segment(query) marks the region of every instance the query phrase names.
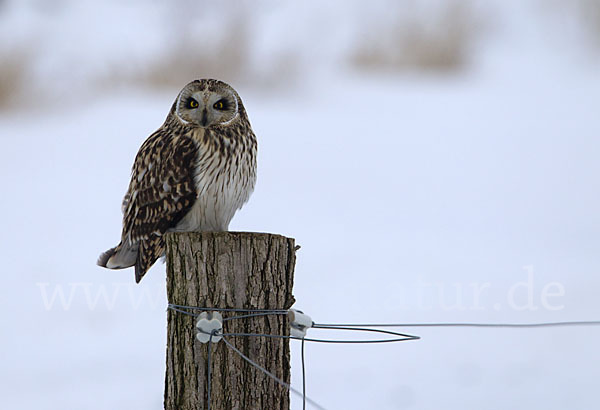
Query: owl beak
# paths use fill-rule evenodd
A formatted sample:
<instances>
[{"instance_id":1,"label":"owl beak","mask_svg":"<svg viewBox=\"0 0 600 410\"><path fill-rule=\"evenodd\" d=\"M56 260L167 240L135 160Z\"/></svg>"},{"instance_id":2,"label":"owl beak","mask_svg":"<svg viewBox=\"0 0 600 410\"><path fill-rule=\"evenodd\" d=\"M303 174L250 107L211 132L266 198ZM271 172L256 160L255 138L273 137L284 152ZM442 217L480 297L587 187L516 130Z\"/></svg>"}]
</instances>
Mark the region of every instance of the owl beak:
<instances>
[{"instance_id":1,"label":"owl beak","mask_svg":"<svg viewBox=\"0 0 600 410\"><path fill-rule=\"evenodd\" d=\"M202 112L201 123L203 127L206 127L208 120L207 116L207 112L205 108Z\"/></svg>"}]
</instances>

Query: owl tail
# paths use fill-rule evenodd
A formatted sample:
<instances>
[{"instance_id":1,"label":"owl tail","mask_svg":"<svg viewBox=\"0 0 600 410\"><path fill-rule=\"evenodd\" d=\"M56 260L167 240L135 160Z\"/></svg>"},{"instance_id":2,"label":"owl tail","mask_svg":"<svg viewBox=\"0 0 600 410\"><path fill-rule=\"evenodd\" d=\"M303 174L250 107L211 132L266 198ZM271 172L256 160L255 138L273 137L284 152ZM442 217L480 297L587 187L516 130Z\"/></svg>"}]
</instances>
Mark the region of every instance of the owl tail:
<instances>
[{"instance_id":1,"label":"owl tail","mask_svg":"<svg viewBox=\"0 0 600 410\"><path fill-rule=\"evenodd\" d=\"M145 240L139 241L139 248L137 254L137 260L135 264L135 275L136 283L140 282L142 278L159 257L164 254L164 242L161 236L152 234Z\"/></svg>"},{"instance_id":2,"label":"owl tail","mask_svg":"<svg viewBox=\"0 0 600 410\"><path fill-rule=\"evenodd\" d=\"M119 245L106 251L100 255L97 264L102 267L110 269L121 269L130 267L135 265L136 263L138 252L138 246L125 245L122 241Z\"/></svg>"}]
</instances>

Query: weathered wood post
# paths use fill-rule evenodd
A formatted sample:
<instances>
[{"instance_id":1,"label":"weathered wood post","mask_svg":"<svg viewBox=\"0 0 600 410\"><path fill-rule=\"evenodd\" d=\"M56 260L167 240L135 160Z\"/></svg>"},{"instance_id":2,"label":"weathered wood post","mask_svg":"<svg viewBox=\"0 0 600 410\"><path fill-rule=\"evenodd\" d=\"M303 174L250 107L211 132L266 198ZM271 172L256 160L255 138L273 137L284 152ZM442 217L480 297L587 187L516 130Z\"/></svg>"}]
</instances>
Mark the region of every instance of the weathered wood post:
<instances>
[{"instance_id":1,"label":"weathered wood post","mask_svg":"<svg viewBox=\"0 0 600 410\"><path fill-rule=\"evenodd\" d=\"M296 247L293 239L271 234L235 232L171 233L166 235L167 279L167 297L170 304L211 308L288 309L294 302L292 291ZM165 391L165 410L199 410L207 408L207 361L208 345L196 340L196 318L169 309L168 316ZM289 393L287 389L251 365L221 341L211 345L211 410L289 409ZM289 339L276 338L231 336L226 339L247 356L286 382L290 383L290 360ZM255 333L285 335L290 334L287 315L266 315L224 321L223 333ZM223 313L224 319L241 313Z\"/></svg>"}]
</instances>

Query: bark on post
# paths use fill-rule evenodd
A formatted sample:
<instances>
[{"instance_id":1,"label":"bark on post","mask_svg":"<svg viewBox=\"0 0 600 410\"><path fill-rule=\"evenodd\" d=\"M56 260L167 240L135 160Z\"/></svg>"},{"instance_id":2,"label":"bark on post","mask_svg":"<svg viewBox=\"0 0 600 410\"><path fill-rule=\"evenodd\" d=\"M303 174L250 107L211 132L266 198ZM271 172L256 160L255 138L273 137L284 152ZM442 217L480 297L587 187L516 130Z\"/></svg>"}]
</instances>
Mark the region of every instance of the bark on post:
<instances>
[{"instance_id":1,"label":"bark on post","mask_svg":"<svg viewBox=\"0 0 600 410\"><path fill-rule=\"evenodd\" d=\"M166 235L167 277L167 295L169 303L188 306L255 309L288 309L294 302L292 291L295 256L294 239L272 234L235 232L171 233ZM195 318L169 309L168 316L166 373L165 382L165 410L199 410L207 408L207 345L196 340ZM289 409L289 393L284 387L245 361L221 341L212 345L211 410L252 409ZM246 355L284 381L290 383L290 352L288 339L257 337L227 337L229 341ZM256 333L289 335L287 315L270 315L224 321L224 333ZM224 318L232 316L232 313L223 313Z\"/></svg>"}]
</instances>

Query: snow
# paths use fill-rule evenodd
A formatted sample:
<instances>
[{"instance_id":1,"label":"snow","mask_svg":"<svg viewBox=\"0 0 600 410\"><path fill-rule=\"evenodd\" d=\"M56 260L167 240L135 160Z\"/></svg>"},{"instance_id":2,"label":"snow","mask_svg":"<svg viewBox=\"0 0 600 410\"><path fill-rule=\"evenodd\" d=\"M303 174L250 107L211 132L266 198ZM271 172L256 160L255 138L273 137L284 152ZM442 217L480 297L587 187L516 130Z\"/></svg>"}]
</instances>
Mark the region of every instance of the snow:
<instances>
[{"instance_id":1,"label":"snow","mask_svg":"<svg viewBox=\"0 0 600 410\"><path fill-rule=\"evenodd\" d=\"M483 40L472 68L454 75L354 74L335 59L306 73L305 85L299 89L261 92L249 84L237 85L259 140L259 171L256 189L248 204L232 219L231 230L274 232L294 237L302 247L298 253L294 292L298 307L318 322L525 322L599 319L600 148L600 72L597 61L583 56L581 44L569 42L536 19L537 1L525 7L496 1L497 31ZM39 106L30 98L22 110L0 112L3 188L1 246L4 276L0 306L4 311L0 383L5 408L34 409L162 409L166 312L164 265L157 263L137 286L130 271L106 271L93 264L101 252L116 244L120 233L120 206L135 153L144 139L162 123L178 91L131 90L107 91L76 104ZM507 409L595 409L600 360L597 350L600 328L532 329L409 328L397 330L422 336L421 340L385 345L306 345L308 396L330 409ZM62 47L80 51L65 33L80 27L75 17L62 16L61 24L51 30L53 47L44 53L58 59ZM102 44L96 59L109 52L117 34L91 27L85 34ZM35 19L18 18L13 5L4 17L22 34ZM297 22L288 39L310 56L310 44L298 40L306 26ZM293 342L293 386L301 388L299 344ZM293 17L298 5L262 16L267 21ZM92 59L83 61L77 79L84 84L94 65ZM143 53L157 53L156 32L150 32ZM110 1L100 9L106 20L118 6ZM140 40L132 39L112 58L119 59ZM93 15L84 2L68 13ZM145 10L140 3L127 9L132 16ZM155 5L147 11L149 20L159 15ZM293 409L301 409L301 401L292 395ZM312 329L311 337L331 335ZM69 80L56 71L58 83ZM314 19L328 21L325 11Z\"/></svg>"}]
</instances>

